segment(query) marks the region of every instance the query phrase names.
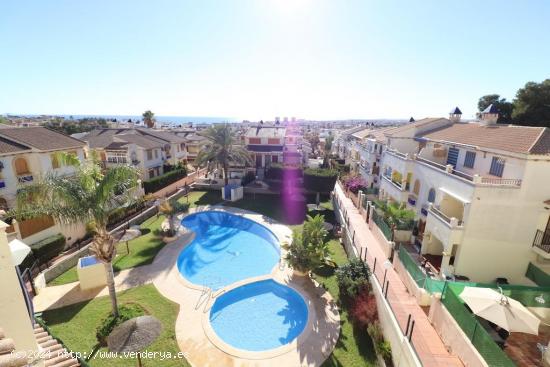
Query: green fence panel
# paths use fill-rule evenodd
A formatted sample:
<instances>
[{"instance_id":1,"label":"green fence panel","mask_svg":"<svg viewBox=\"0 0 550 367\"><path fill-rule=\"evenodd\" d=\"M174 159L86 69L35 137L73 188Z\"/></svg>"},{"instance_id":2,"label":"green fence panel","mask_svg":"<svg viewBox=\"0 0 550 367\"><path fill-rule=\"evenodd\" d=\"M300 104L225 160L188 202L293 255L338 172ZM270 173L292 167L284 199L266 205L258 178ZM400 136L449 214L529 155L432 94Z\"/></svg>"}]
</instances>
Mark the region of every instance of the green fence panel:
<instances>
[{"instance_id":1,"label":"green fence panel","mask_svg":"<svg viewBox=\"0 0 550 367\"><path fill-rule=\"evenodd\" d=\"M550 287L550 275L545 272L530 262L529 264L525 275L527 277L538 285L542 287Z\"/></svg>"},{"instance_id":2,"label":"green fence panel","mask_svg":"<svg viewBox=\"0 0 550 367\"><path fill-rule=\"evenodd\" d=\"M448 284L443 293L442 302L453 317L489 366L508 367L516 367L515 363L508 357L492 339L475 317L466 307L459 297L457 291L461 292L464 287L454 284Z\"/></svg>"},{"instance_id":3,"label":"green fence panel","mask_svg":"<svg viewBox=\"0 0 550 367\"><path fill-rule=\"evenodd\" d=\"M380 229L388 241L391 241L392 237L392 231L391 227L387 224L383 217L376 212L374 209L373 214L373 219L376 224Z\"/></svg>"}]
</instances>

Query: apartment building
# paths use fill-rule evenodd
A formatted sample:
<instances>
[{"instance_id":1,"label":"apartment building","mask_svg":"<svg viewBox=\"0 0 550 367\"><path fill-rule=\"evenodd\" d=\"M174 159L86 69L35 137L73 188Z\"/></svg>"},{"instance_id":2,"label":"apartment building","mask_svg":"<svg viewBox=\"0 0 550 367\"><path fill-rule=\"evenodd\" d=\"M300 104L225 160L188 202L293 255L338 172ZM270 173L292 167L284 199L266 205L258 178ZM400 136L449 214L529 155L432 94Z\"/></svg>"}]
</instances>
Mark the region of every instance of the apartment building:
<instances>
[{"instance_id":1,"label":"apartment building","mask_svg":"<svg viewBox=\"0 0 550 367\"><path fill-rule=\"evenodd\" d=\"M528 127L496 124L498 113L491 106L481 114L481 121L461 122L460 109L454 109L448 118L424 119L385 133L388 145L382 156L382 181L380 187L380 198L405 204L416 213L418 220L418 248L422 255L427 255L442 277L461 276L476 282L493 282L498 278L506 278L511 284L534 284L525 276L530 262L548 273L550 269L549 202L550 188L550 131L542 127Z\"/></svg>"},{"instance_id":2,"label":"apartment building","mask_svg":"<svg viewBox=\"0 0 550 367\"><path fill-rule=\"evenodd\" d=\"M293 126L287 126L285 131L283 155L283 163L293 165L306 164L309 155L312 151L312 148L309 142L305 141L302 130L300 127L292 125Z\"/></svg>"},{"instance_id":3,"label":"apartment building","mask_svg":"<svg viewBox=\"0 0 550 367\"><path fill-rule=\"evenodd\" d=\"M123 164L131 164L140 170L142 180L146 180L163 174L165 165L187 164L186 139L170 132L156 131L145 129L96 129L81 138L88 143L89 149L96 151L105 167Z\"/></svg>"},{"instance_id":4,"label":"apartment building","mask_svg":"<svg viewBox=\"0 0 550 367\"><path fill-rule=\"evenodd\" d=\"M74 153L81 161L85 158L84 152L85 142L48 129L43 127L22 127L20 128L0 128L0 208L6 211L14 207L16 203L16 196L18 189L22 186L33 182L47 174L53 174L62 176L74 174L75 167L63 165L58 158L58 152ZM15 236L23 240L28 244L32 244L55 234L62 233L66 235L68 244L84 235L84 226L62 226L56 223L50 218L41 218L18 222L14 221L7 231L10 236Z\"/></svg>"},{"instance_id":5,"label":"apartment building","mask_svg":"<svg viewBox=\"0 0 550 367\"><path fill-rule=\"evenodd\" d=\"M261 180L264 176L265 171L273 163L282 163L285 143L286 132L286 128L279 125L267 125L262 124L249 128L244 136L245 140L245 146L252 156L256 169L256 174Z\"/></svg>"}]
</instances>

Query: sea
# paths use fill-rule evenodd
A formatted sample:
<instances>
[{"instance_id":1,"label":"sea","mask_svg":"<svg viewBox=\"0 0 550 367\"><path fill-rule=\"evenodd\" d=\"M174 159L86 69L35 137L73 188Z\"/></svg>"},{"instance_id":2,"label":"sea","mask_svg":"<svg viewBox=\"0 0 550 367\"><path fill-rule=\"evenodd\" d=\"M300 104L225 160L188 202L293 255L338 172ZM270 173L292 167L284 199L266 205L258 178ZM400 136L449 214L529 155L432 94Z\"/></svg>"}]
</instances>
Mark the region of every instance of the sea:
<instances>
[{"instance_id":1,"label":"sea","mask_svg":"<svg viewBox=\"0 0 550 367\"><path fill-rule=\"evenodd\" d=\"M165 124L176 125L192 123L197 124L227 123L233 123L242 122L242 120L231 117L215 117L193 116L165 116L155 115L155 118L158 123ZM142 121L142 115L56 115L68 119L72 117L73 119L92 118L103 118L109 120L115 119L118 121L127 121L130 119L133 121Z\"/></svg>"}]
</instances>

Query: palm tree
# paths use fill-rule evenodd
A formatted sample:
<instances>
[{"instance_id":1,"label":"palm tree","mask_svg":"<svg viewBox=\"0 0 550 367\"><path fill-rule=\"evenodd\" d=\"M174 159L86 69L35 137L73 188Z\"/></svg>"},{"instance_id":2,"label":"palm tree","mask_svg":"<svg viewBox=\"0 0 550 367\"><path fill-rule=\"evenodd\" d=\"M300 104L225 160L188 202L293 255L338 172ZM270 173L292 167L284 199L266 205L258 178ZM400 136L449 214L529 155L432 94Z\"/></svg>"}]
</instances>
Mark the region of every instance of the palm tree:
<instances>
[{"instance_id":1,"label":"palm tree","mask_svg":"<svg viewBox=\"0 0 550 367\"><path fill-rule=\"evenodd\" d=\"M70 164L76 167L75 175L69 176L59 176L55 174L48 174L33 184L22 186L17 193L17 206L14 212L15 217L22 219L49 216L64 224L91 223L94 233L90 250L104 265L107 277L107 284L112 305L113 316L118 317L118 310L112 262L116 255L116 240L107 230L109 212L116 208L132 203L131 193L138 183L138 172L135 168L128 166L119 166L111 168L103 172L97 160L93 158L83 163L78 160L75 155L67 154L61 154L59 159L65 164Z\"/></svg>"},{"instance_id":2,"label":"palm tree","mask_svg":"<svg viewBox=\"0 0 550 367\"><path fill-rule=\"evenodd\" d=\"M201 135L205 137L209 141L206 148L202 150L197 156L195 163L198 167L207 164L220 164L223 168L224 179L226 186L228 183L228 174L230 162L241 164L252 164L252 160L248 152L244 146L238 144L237 138L231 128L228 124L222 124L218 125L214 125L205 130Z\"/></svg>"},{"instance_id":3,"label":"palm tree","mask_svg":"<svg viewBox=\"0 0 550 367\"><path fill-rule=\"evenodd\" d=\"M143 120L145 124L148 128L153 128L155 124L155 119L154 114L152 111L148 110L142 114Z\"/></svg>"}]
</instances>

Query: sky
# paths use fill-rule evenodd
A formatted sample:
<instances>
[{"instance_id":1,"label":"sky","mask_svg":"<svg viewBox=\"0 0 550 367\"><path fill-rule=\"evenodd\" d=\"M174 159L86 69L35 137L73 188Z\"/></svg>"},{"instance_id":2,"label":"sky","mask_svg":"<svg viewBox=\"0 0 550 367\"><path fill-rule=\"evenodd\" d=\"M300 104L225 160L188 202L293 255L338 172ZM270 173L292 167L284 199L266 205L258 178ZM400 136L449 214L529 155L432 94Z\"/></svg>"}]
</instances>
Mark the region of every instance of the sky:
<instances>
[{"instance_id":1,"label":"sky","mask_svg":"<svg viewBox=\"0 0 550 367\"><path fill-rule=\"evenodd\" d=\"M550 1L540 0L509 1L477 0L370 1L366 0L158 0L154 1L124 0L75 1L71 0L1 0L0 5L0 113L139 115L148 108L160 116L220 116L254 120L273 120L276 115L310 119L397 118L444 116L455 106L459 106L466 117L474 117L479 96L495 92L510 100L527 81L542 81L550 76Z\"/></svg>"}]
</instances>

